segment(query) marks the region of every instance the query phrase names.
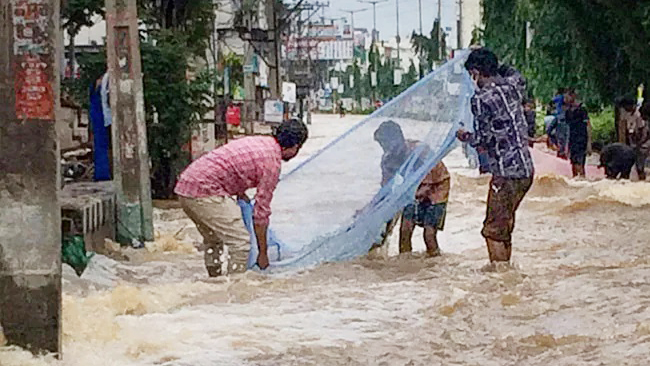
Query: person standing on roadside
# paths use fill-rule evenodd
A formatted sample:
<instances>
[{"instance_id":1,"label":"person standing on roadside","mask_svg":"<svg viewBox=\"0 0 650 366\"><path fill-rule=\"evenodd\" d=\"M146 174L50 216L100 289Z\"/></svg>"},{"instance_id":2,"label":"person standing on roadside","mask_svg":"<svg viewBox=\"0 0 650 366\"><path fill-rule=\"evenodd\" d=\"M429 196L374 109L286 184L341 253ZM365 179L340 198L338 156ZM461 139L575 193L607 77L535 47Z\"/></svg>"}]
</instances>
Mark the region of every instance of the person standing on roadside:
<instances>
[{"instance_id":1,"label":"person standing on roadside","mask_svg":"<svg viewBox=\"0 0 650 366\"><path fill-rule=\"evenodd\" d=\"M533 100L526 100L524 103L524 111L526 120L528 127L528 135L530 139L529 142L529 147L533 147L536 130L536 119L535 104Z\"/></svg>"},{"instance_id":2,"label":"person standing on roadside","mask_svg":"<svg viewBox=\"0 0 650 366\"><path fill-rule=\"evenodd\" d=\"M565 96L565 104L566 108L565 115L566 121L569 128L569 156L572 166L573 177L585 177L585 171L586 157L591 151L591 127L588 113L582 104L577 101L577 93L573 90L569 90Z\"/></svg>"},{"instance_id":3,"label":"person standing on roadside","mask_svg":"<svg viewBox=\"0 0 650 366\"><path fill-rule=\"evenodd\" d=\"M646 162L650 149L650 133L648 129L647 121L649 117L647 111L648 108L644 108L645 119L642 115L641 111L638 110L635 101L630 98L625 98L619 103L622 109L620 117L621 122L626 130L625 138L628 145L634 149L636 154L636 169L640 180L646 180L645 167Z\"/></svg>"}]
</instances>

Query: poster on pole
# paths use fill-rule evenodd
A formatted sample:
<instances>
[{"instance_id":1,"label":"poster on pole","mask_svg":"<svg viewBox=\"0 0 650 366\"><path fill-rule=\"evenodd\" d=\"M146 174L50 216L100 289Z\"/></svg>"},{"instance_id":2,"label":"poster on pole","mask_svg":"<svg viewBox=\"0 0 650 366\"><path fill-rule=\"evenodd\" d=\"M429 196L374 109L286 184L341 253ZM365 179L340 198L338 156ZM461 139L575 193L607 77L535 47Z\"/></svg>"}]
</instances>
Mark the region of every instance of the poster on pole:
<instances>
[{"instance_id":1,"label":"poster on pole","mask_svg":"<svg viewBox=\"0 0 650 366\"><path fill-rule=\"evenodd\" d=\"M349 87L350 89L354 88L354 75L350 75L349 78Z\"/></svg>"},{"instance_id":2,"label":"poster on pole","mask_svg":"<svg viewBox=\"0 0 650 366\"><path fill-rule=\"evenodd\" d=\"M394 72L394 85L400 85L402 80L402 70L400 69L395 69Z\"/></svg>"},{"instance_id":3,"label":"poster on pole","mask_svg":"<svg viewBox=\"0 0 650 366\"><path fill-rule=\"evenodd\" d=\"M330 82L332 90L333 89L338 89L339 81L338 77L331 77Z\"/></svg>"},{"instance_id":4,"label":"poster on pole","mask_svg":"<svg viewBox=\"0 0 650 366\"><path fill-rule=\"evenodd\" d=\"M338 87L337 91L339 94L343 94L345 92L344 83L343 85L342 83L338 85Z\"/></svg>"},{"instance_id":5,"label":"poster on pole","mask_svg":"<svg viewBox=\"0 0 650 366\"><path fill-rule=\"evenodd\" d=\"M296 103L296 85L295 83L287 82L283 82L282 85L282 97L284 102L291 103L291 104Z\"/></svg>"},{"instance_id":6,"label":"poster on pole","mask_svg":"<svg viewBox=\"0 0 650 366\"><path fill-rule=\"evenodd\" d=\"M370 73L371 79L371 85L372 87L376 87L377 85L377 73L374 71Z\"/></svg>"},{"instance_id":7,"label":"poster on pole","mask_svg":"<svg viewBox=\"0 0 650 366\"><path fill-rule=\"evenodd\" d=\"M31 119L54 120L55 96L52 85L54 81L50 77L48 71L52 71L52 49L48 39L48 25L51 20L49 15L51 11L47 2L36 0L13 0L13 39L15 62L14 66L15 74L14 86L16 118L21 119Z\"/></svg>"},{"instance_id":8,"label":"poster on pole","mask_svg":"<svg viewBox=\"0 0 650 366\"><path fill-rule=\"evenodd\" d=\"M268 123L280 123L283 121L284 105L283 101L271 99L267 99L264 104L264 121Z\"/></svg>"}]
</instances>

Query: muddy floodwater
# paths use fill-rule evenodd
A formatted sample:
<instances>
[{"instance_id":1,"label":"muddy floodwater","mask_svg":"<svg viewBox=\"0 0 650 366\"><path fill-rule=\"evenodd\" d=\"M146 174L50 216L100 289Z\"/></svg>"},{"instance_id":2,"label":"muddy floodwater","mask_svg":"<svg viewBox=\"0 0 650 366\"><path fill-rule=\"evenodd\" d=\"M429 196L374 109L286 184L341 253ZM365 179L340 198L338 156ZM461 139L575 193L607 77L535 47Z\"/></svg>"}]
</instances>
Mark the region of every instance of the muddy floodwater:
<instances>
[{"instance_id":1,"label":"muddy floodwater","mask_svg":"<svg viewBox=\"0 0 650 366\"><path fill-rule=\"evenodd\" d=\"M513 267L486 271L487 254L479 232L483 219L489 179L469 169L459 149L444 159L452 174L452 187L445 230L439 237L444 256L432 260L417 254L398 256L396 238L392 238L390 248L373 256L270 277L251 272L220 279L207 279L200 253L193 248L201 237L179 208L155 209L156 241L143 250L125 250L110 257L97 255L81 279L69 267L64 267L63 345L64 357L60 362L47 356L36 357L15 348L0 348L0 366L47 365L162 365L166 366L271 365L647 365L650 359L650 184L636 182L578 181L551 175L539 176L519 210L513 242ZM301 155L302 160L353 124L360 117L315 116L311 138ZM421 231L416 231L415 248L422 252Z\"/></svg>"}]
</instances>

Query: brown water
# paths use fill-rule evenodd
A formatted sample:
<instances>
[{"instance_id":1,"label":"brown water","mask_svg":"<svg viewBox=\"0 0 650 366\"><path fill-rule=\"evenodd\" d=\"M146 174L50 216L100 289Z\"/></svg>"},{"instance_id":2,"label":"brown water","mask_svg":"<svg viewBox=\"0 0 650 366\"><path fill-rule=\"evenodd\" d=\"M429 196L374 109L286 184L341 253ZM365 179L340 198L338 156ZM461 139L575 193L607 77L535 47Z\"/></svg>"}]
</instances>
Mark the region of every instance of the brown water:
<instances>
[{"instance_id":1,"label":"brown water","mask_svg":"<svg viewBox=\"0 0 650 366\"><path fill-rule=\"evenodd\" d=\"M457 150L445 160L453 173L452 192L446 229L440 236L444 256L430 260L417 254L396 257L395 239L385 253L347 263L329 264L308 270L270 277L251 272L222 279L207 279L200 254L191 248L200 237L179 209L156 210L156 229L161 235L156 243L141 251L127 250L120 261L99 256L80 280L69 267L64 268L64 361L32 356L14 348L0 348L0 365L329 365L647 365L650 354L650 183L578 182L552 176L538 177L519 211L514 239L514 266L486 272L487 255L479 232L484 213L488 179L467 171ZM421 251L424 246L419 238L414 245Z\"/></svg>"}]
</instances>

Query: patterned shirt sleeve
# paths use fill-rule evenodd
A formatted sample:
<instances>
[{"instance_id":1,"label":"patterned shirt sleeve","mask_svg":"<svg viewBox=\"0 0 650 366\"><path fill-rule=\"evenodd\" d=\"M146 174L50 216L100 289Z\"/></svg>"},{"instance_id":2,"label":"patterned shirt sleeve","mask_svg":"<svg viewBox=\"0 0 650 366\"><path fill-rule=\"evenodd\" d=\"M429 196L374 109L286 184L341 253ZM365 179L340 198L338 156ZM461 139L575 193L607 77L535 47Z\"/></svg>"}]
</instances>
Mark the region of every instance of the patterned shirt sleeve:
<instances>
[{"instance_id":1,"label":"patterned shirt sleeve","mask_svg":"<svg viewBox=\"0 0 650 366\"><path fill-rule=\"evenodd\" d=\"M469 142L471 146L475 148L480 146L484 146L487 141L489 128L488 125L488 114L489 116L487 105L479 98L475 96L471 100L471 107L472 113L474 117L474 132L471 136Z\"/></svg>"},{"instance_id":2,"label":"patterned shirt sleeve","mask_svg":"<svg viewBox=\"0 0 650 366\"><path fill-rule=\"evenodd\" d=\"M271 203L274 191L278 183L281 169L281 162L273 160L263 166L264 171L259 183L255 197L256 204L255 202L253 217L255 224L264 225L268 225L270 220L271 210Z\"/></svg>"}]
</instances>

